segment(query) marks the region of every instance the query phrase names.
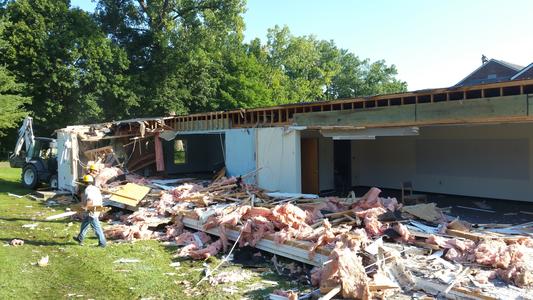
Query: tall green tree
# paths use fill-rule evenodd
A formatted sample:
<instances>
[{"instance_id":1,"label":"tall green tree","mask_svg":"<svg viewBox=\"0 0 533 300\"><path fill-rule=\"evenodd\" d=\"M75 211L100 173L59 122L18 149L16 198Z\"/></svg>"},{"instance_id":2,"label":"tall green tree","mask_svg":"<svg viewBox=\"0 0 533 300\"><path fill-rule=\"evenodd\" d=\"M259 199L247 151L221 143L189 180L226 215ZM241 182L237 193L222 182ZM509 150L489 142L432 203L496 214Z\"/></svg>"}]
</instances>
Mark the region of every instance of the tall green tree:
<instances>
[{"instance_id":1,"label":"tall green tree","mask_svg":"<svg viewBox=\"0 0 533 300\"><path fill-rule=\"evenodd\" d=\"M76 8L69 8L69 0L10 0L1 12L9 22L1 36L7 43L4 53L0 58L0 62L9 69L18 81L25 84L24 94L32 97L33 101L29 107L37 122L44 125L48 132L66 125L123 118L131 115L131 109L138 105L135 93L130 90L129 78L124 72L128 67L129 62L123 50L113 45L88 13Z\"/></svg>"},{"instance_id":2,"label":"tall green tree","mask_svg":"<svg viewBox=\"0 0 533 300\"><path fill-rule=\"evenodd\" d=\"M268 31L266 47L268 55L266 63L270 69L271 78L270 85L273 91L274 101L278 103L298 102L366 96L370 95L405 91L407 87L406 83L397 79L397 71L394 65L387 65L383 59L372 63L369 59L362 60L347 50L338 48L333 41L318 40L312 36L295 36L291 34L289 28L276 26Z\"/></svg>"},{"instance_id":3,"label":"tall green tree","mask_svg":"<svg viewBox=\"0 0 533 300\"><path fill-rule=\"evenodd\" d=\"M396 78L397 74L397 68L393 65L387 65L384 60L381 60L371 63L369 59L361 60L352 53L344 49L341 49L339 59L340 70L333 76L330 84L327 89L328 98L332 99L339 98L349 98L399 92L403 92L407 90L407 83Z\"/></svg>"},{"instance_id":4,"label":"tall green tree","mask_svg":"<svg viewBox=\"0 0 533 300\"><path fill-rule=\"evenodd\" d=\"M221 90L221 84L226 79L223 48L229 49L227 43L233 41L239 44L242 39L244 3L242 0L126 0L122 1L100 0L97 7L96 17L104 30L111 38L114 44L121 46L126 51L131 62L128 72L135 82L136 92L142 100L142 109L137 113L157 115L172 112L181 113L203 111L224 108L229 100Z\"/></svg>"},{"instance_id":5,"label":"tall green tree","mask_svg":"<svg viewBox=\"0 0 533 300\"><path fill-rule=\"evenodd\" d=\"M8 130L16 127L19 121L23 119L28 113L23 106L30 103L30 98L21 96L21 92L23 88L22 84L16 82L15 77L7 70L5 66L0 66L0 137L5 136ZM0 37L8 24L5 19L0 18ZM4 53L8 45L6 41L0 38L0 53Z\"/></svg>"},{"instance_id":6,"label":"tall green tree","mask_svg":"<svg viewBox=\"0 0 533 300\"><path fill-rule=\"evenodd\" d=\"M20 92L22 91L23 85L16 82L14 76L12 76L6 68L0 66L0 138L6 135L8 129L15 128L18 124L28 113L24 108L24 105L30 103L30 98L21 96Z\"/></svg>"}]
</instances>

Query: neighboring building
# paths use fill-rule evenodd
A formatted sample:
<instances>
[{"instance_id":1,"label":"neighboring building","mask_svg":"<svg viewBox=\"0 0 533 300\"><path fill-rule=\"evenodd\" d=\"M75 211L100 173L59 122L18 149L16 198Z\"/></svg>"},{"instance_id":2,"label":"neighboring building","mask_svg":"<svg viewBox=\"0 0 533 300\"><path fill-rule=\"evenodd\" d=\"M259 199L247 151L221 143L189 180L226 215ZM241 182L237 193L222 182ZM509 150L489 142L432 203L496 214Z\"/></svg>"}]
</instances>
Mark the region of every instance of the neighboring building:
<instances>
[{"instance_id":1,"label":"neighboring building","mask_svg":"<svg viewBox=\"0 0 533 300\"><path fill-rule=\"evenodd\" d=\"M75 181L82 173L81 166L87 163L87 152L97 147L112 146L119 158L129 170L147 174L161 173L172 174L207 173L225 165L229 176L249 175L246 179L272 191L315 193L369 186L398 189L403 181L411 181L417 191L533 202L533 96L533 79L529 79L532 67L521 68L495 60L490 60L454 87L360 98L308 103L299 103L266 108L246 109L149 119L142 119L83 126L73 126L58 130L59 184L61 189L74 190Z\"/></svg>"},{"instance_id":2,"label":"neighboring building","mask_svg":"<svg viewBox=\"0 0 533 300\"><path fill-rule=\"evenodd\" d=\"M494 59L491 59L486 62L481 65L481 66L455 85L456 86L468 86L489 83L501 82L511 80L511 78L523 69L524 67L503 61Z\"/></svg>"},{"instance_id":3,"label":"neighboring building","mask_svg":"<svg viewBox=\"0 0 533 300\"><path fill-rule=\"evenodd\" d=\"M518 80L533 79L533 63L530 64L512 77L511 80Z\"/></svg>"},{"instance_id":4,"label":"neighboring building","mask_svg":"<svg viewBox=\"0 0 533 300\"><path fill-rule=\"evenodd\" d=\"M502 82L513 80L533 79L533 63L532 63L525 67L500 60L492 59L485 61L483 55L483 61L482 65L456 84L455 83L454 87L468 86L491 83Z\"/></svg>"}]
</instances>

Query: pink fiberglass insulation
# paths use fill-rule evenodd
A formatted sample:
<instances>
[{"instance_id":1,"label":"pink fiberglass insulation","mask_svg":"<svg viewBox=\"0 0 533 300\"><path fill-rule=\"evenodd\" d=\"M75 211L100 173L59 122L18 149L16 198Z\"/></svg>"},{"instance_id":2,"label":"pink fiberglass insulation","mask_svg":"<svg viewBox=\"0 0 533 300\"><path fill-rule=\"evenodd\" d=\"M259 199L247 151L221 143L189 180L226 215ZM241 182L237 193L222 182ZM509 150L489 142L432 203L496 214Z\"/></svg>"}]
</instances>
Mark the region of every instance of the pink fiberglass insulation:
<instances>
[{"instance_id":1,"label":"pink fiberglass insulation","mask_svg":"<svg viewBox=\"0 0 533 300\"><path fill-rule=\"evenodd\" d=\"M341 284L342 288L342 295L344 298L367 299L371 298L371 293L369 287L369 282L361 258L358 254L360 250L360 241L352 236L345 233L337 243L334 249L331 253L329 257L332 261L324 266L321 272L320 283L322 288L332 287Z\"/></svg>"},{"instance_id":2,"label":"pink fiberglass insulation","mask_svg":"<svg viewBox=\"0 0 533 300\"><path fill-rule=\"evenodd\" d=\"M378 206L379 207L375 207L360 211L359 212L357 208L355 211L356 216L363 219L364 224L368 234L372 236L377 236L382 234L388 227L388 225L381 223L378 219L378 217L387 211L383 208Z\"/></svg>"}]
</instances>

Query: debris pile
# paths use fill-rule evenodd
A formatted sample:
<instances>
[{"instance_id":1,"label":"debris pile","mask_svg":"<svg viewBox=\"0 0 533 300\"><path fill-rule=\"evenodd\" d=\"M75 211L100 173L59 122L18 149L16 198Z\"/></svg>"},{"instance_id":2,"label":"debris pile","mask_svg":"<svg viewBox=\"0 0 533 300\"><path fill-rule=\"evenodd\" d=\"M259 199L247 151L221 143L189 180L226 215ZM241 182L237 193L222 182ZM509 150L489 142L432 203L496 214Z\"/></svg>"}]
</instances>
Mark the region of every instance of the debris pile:
<instances>
[{"instance_id":1,"label":"debris pile","mask_svg":"<svg viewBox=\"0 0 533 300\"><path fill-rule=\"evenodd\" d=\"M212 181L198 180L174 181L174 186L162 180L152 180L145 178L132 178L137 184L150 187L150 191L131 214L115 213L104 231L108 238L130 241L148 239L156 239L180 247L175 256L203 259L228 251L235 242L239 247L252 246L316 266L309 275L310 281L323 294L338 294L344 298L367 299L374 297L388 297L401 293L409 295L422 292L431 295L447 295L451 297L481 299L508 297L512 299L514 294L533 297L528 288L533 287L533 240L525 235L498 231L488 227L481 228L447 215L433 203L404 206L394 198L380 197L381 190L373 187L359 199L352 194L349 198L328 197L323 199L313 195L269 193L253 185L245 184L241 178L220 176ZM277 295L297 299L297 291L278 291ZM110 189L118 188L116 184L103 181ZM505 284L513 285L513 289L506 289ZM523 232L524 227L511 226L519 229Z\"/></svg>"}]
</instances>

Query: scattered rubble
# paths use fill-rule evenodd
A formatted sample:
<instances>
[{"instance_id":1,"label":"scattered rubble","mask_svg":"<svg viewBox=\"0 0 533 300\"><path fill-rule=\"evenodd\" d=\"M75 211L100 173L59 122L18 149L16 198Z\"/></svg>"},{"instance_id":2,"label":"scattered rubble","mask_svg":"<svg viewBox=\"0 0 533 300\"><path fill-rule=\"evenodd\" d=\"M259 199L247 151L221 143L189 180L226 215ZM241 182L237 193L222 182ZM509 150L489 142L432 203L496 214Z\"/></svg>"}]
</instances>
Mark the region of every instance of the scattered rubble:
<instances>
[{"instance_id":1,"label":"scattered rubble","mask_svg":"<svg viewBox=\"0 0 533 300\"><path fill-rule=\"evenodd\" d=\"M13 246L20 246L24 245L24 241L19 239L13 239L12 241L11 239L10 245Z\"/></svg>"},{"instance_id":2,"label":"scattered rubble","mask_svg":"<svg viewBox=\"0 0 533 300\"><path fill-rule=\"evenodd\" d=\"M475 226L449 215L432 203L403 206L394 198L380 197L381 190L373 187L359 199L353 195L347 198L330 197L322 198L311 195L283 193L272 194L253 185L246 184L241 177L225 177L221 173L212 181L188 179L184 180L166 180L145 178L128 174L120 181L113 181L114 177L122 175L116 168L109 170L104 166L100 173L105 175L101 182L113 196L125 182L151 188L148 193L130 213L123 210L108 213L105 233L108 238L126 241L153 239L178 247L175 256L203 260L236 246L241 247L251 246L274 254L291 258L315 266L307 276L322 295L361 299L395 297L401 294L421 298L437 294L451 297L477 299L512 298L517 295L533 299L533 241L528 235L533 223L528 223L517 226L493 225ZM219 271L205 275L211 284L228 283L243 280L244 272ZM270 296L298 299L298 293L294 291L277 291ZM190 282L175 282L191 288ZM171 267L178 267L180 263L171 263Z\"/></svg>"},{"instance_id":3,"label":"scattered rubble","mask_svg":"<svg viewBox=\"0 0 533 300\"><path fill-rule=\"evenodd\" d=\"M38 266L42 267L46 267L49 263L49 256L45 256L41 258L37 263Z\"/></svg>"}]
</instances>

